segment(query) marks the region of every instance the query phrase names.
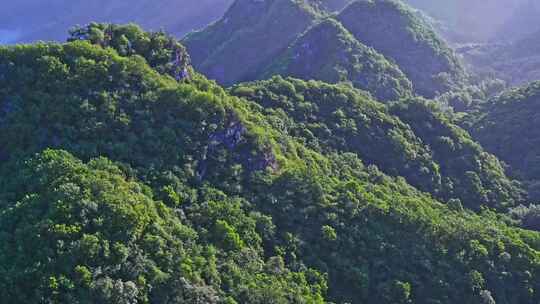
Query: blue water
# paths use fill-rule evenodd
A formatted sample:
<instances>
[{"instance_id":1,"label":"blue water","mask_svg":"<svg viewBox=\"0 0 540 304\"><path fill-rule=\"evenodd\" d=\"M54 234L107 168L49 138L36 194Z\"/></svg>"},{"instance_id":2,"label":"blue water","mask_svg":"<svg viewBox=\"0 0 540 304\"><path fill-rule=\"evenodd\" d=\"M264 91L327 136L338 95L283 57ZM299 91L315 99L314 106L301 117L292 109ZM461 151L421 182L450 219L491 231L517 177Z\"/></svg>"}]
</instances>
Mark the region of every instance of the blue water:
<instances>
[{"instance_id":1,"label":"blue water","mask_svg":"<svg viewBox=\"0 0 540 304\"><path fill-rule=\"evenodd\" d=\"M12 30L0 29L0 44L8 44L16 42L17 40L20 36L20 32L15 30Z\"/></svg>"}]
</instances>

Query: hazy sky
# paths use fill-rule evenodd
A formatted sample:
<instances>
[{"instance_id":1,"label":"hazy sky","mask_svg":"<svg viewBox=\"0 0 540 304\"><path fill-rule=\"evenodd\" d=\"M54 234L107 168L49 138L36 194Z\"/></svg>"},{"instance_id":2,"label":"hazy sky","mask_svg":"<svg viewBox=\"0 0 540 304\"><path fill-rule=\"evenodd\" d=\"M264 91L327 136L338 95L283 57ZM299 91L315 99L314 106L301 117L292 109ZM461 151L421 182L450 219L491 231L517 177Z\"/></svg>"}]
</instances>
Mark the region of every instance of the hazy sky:
<instances>
[{"instance_id":1,"label":"hazy sky","mask_svg":"<svg viewBox=\"0 0 540 304\"><path fill-rule=\"evenodd\" d=\"M17 31L21 34L20 38L25 42L37 40L64 40L70 27L78 24L83 25L92 21L122 23L135 22L150 30L158 30L162 28L178 36L188 31L202 27L220 17L233 0L97 0L18 0L5 3L0 11L0 42L13 40L13 31Z\"/></svg>"},{"instance_id":2,"label":"hazy sky","mask_svg":"<svg viewBox=\"0 0 540 304\"><path fill-rule=\"evenodd\" d=\"M446 22L447 25L453 30L469 39L484 41L492 39L514 15L517 9L523 6L532 0L406 0L411 4L428 12L431 16ZM539 2L540 0L534 0Z\"/></svg>"},{"instance_id":3,"label":"hazy sky","mask_svg":"<svg viewBox=\"0 0 540 304\"><path fill-rule=\"evenodd\" d=\"M5 2L0 13L0 43L12 43L18 38L25 42L37 40L63 40L67 35L68 29L77 24L85 24L91 21L120 23L135 22L150 30L164 29L177 36L181 36L188 31L202 27L220 17L234 0L65 0L18 0ZM519 6L526 11L531 10L523 5L529 2L540 7L540 0L404 0L412 5L425 11L435 18L443 21L450 29L446 38L469 41L486 41L494 37L512 17ZM511 33L525 29L531 21L520 23L519 17L514 27L506 32ZM509 34L507 38L515 34Z\"/></svg>"}]
</instances>

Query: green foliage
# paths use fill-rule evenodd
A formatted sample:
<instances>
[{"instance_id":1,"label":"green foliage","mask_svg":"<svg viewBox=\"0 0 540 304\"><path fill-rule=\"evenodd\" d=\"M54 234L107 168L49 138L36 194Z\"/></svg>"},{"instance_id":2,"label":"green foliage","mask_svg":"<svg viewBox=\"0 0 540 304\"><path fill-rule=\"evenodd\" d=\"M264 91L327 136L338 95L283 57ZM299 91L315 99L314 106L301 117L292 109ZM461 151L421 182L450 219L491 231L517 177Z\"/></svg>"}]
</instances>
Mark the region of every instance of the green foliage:
<instances>
[{"instance_id":1,"label":"green foliage","mask_svg":"<svg viewBox=\"0 0 540 304\"><path fill-rule=\"evenodd\" d=\"M1 179L0 214L0 294L5 301L21 303L55 302L60 303L200 303L217 303L227 295L240 303L268 303L269 298L285 304L290 296L301 303L322 303L320 292L324 293L324 280L308 282L303 273L293 273L283 265L278 272L268 267L257 253L243 248L243 243L235 229L224 221L217 220L216 231L228 254L218 251L208 243L198 244L196 231L182 223L174 210L153 199L151 191L146 185L126 179L120 168L104 158L94 159L86 165L65 151L47 150L28 161L15 166L17 175L3 174ZM318 276L313 270L308 274ZM253 229L252 234L259 237Z\"/></svg>"},{"instance_id":2,"label":"green foliage","mask_svg":"<svg viewBox=\"0 0 540 304\"><path fill-rule=\"evenodd\" d=\"M367 47L359 42L335 19L329 18L322 21L311 28L294 42L283 55L276 59L274 64L270 66L261 78L267 78L266 75L279 75L290 76L305 79L316 79L332 83L343 82L350 82L354 87L371 92L377 98L383 100L395 100L412 94L412 86L410 82L396 65L388 61L373 49Z\"/></svg>"},{"instance_id":3,"label":"green foliage","mask_svg":"<svg viewBox=\"0 0 540 304\"><path fill-rule=\"evenodd\" d=\"M136 56L128 58L120 57L111 49L103 49L78 41L64 45L19 46L0 50L0 64L8 77L0 78L0 107L8 110L1 114L0 160L37 152L46 147L61 147L84 159L102 156L125 162L147 174L152 174L165 167L182 173L182 178L197 181L215 178L225 184L235 179L240 179L254 170L278 165L267 144L257 142L257 133L247 131L248 126L243 123L241 110L233 109L234 99L224 95L223 91L214 93L201 91L195 85L183 84L178 85L173 79L161 76L147 66L143 58ZM217 168L226 168L217 163L227 163L227 173L220 178Z\"/></svg>"},{"instance_id":4,"label":"green foliage","mask_svg":"<svg viewBox=\"0 0 540 304\"><path fill-rule=\"evenodd\" d=\"M182 277L200 281L200 273L186 273L178 266L201 249L190 245L196 238L195 232L181 223L170 209L152 199L146 186L136 182L127 180L120 173L118 168L106 159L95 159L85 165L66 152L48 150L18 167L16 175L3 174L0 183L2 187L0 222L0 276L1 296L6 302L37 303L45 300L67 303L82 303L95 302L122 303L117 297L129 302L138 301L146 302L157 293L164 297L170 284L179 284Z\"/></svg>"},{"instance_id":5,"label":"green foliage","mask_svg":"<svg viewBox=\"0 0 540 304\"><path fill-rule=\"evenodd\" d=\"M115 49L120 56L127 56L138 55L144 57L147 62L152 68L160 73L169 75L179 80L189 77L189 70L190 58L184 46L172 37L167 35L163 32L148 33L142 30L139 26L132 24L122 26L111 24L103 24L91 23L85 27L78 27L71 30L69 41L86 40L94 44Z\"/></svg>"},{"instance_id":6,"label":"green foliage","mask_svg":"<svg viewBox=\"0 0 540 304\"><path fill-rule=\"evenodd\" d=\"M324 225L321 231L323 235L323 239L327 240L328 241L336 241L337 239L337 234L335 230L335 229L330 226L326 225Z\"/></svg>"},{"instance_id":7,"label":"green foliage","mask_svg":"<svg viewBox=\"0 0 540 304\"><path fill-rule=\"evenodd\" d=\"M263 108L272 125L283 132L292 135L309 147L325 153L338 151L343 152L355 152L366 164L374 164L390 175L405 177L408 182L422 190L430 193L442 200L459 199L466 207L477 210L482 206L501 208L512 206L521 200L519 187L506 176L497 159L483 151L481 147L473 141L465 131L453 124L435 108L419 100L413 100L397 103L389 108L373 100L364 93L345 86L336 86L313 81L306 82L290 78L275 77L270 80L236 85L231 90L232 94L252 100Z\"/></svg>"},{"instance_id":8,"label":"green foliage","mask_svg":"<svg viewBox=\"0 0 540 304\"><path fill-rule=\"evenodd\" d=\"M329 297L336 302L369 303L430 303L434 302L451 303L462 301L473 303L480 301L482 290L476 290L467 273L473 270L478 271L486 281L485 285L498 302L513 303L506 296L519 294L517 302L534 303L535 299L530 292L537 283L522 285L509 283L513 279L497 274L507 268L522 267L518 272L530 278L526 271L539 268L538 251L529 247L535 244L516 239L518 231L499 224L490 215L478 216L467 212L451 211L408 186L403 181L391 179L372 168L364 168L351 154L332 157L333 164L325 171L308 168L283 172L274 182L261 184L255 193L260 193L253 201L258 203L259 209L270 213L281 233L280 248L295 252L285 256L287 263L295 264L301 261L329 273ZM338 238L329 243L320 228L325 226L334 227ZM518 266L523 260L516 257L516 250L530 257L530 264ZM502 291L509 287L513 291Z\"/></svg>"},{"instance_id":9,"label":"green foliage","mask_svg":"<svg viewBox=\"0 0 540 304\"><path fill-rule=\"evenodd\" d=\"M535 230L540 232L540 205L535 205L525 206L521 205L517 207L512 209L509 214L512 218L518 221L518 224L527 229Z\"/></svg>"},{"instance_id":10,"label":"green foliage","mask_svg":"<svg viewBox=\"0 0 540 304\"><path fill-rule=\"evenodd\" d=\"M237 0L222 19L202 30L189 35L183 40L193 57L194 66L206 75L224 85L267 78L272 75L279 75L321 80L333 83L348 82L357 88L367 90L381 100L393 100L409 96L414 92L427 97L431 97L462 87L467 79L464 70L456 55L434 31L405 5L394 0L376 1L355 1L336 16L326 11L345 6L343 2L276 0L261 1Z\"/></svg>"},{"instance_id":11,"label":"green foliage","mask_svg":"<svg viewBox=\"0 0 540 304\"><path fill-rule=\"evenodd\" d=\"M460 87L464 84L466 76L463 68L456 55L425 21L419 18L408 6L397 0L360 0L352 3L343 10L337 18L360 42L372 47L387 58L395 61L400 68L412 82L415 92L425 97L430 98Z\"/></svg>"},{"instance_id":12,"label":"green foliage","mask_svg":"<svg viewBox=\"0 0 540 304\"><path fill-rule=\"evenodd\" d=\"M430 146L433 151L434 160L439 166L443 182L444 191L443 197L449 199L457 197L469 208L476 209L482 205L494 208L504 209L515 205L524 200L521 188L517 182L508 178L502 165L496 157L484 151L482 147L471 138L467 132L451 122L442 111L438 110L436 104L419 100L412 101L395 104L390 109L391 113L398 116L405 123L409 125L418 137L422 139L423 143Z\"/></svg>"},{"instance_id":13,"label":"green foliage","mask_svg":"<svg viewBox=\"0 0 540 304\"><path fill-rule=\"evenodd\" d=\"M540 302L540 233L508 227L494 211L484 210L480 215L454 206L450 208L408 184L416 172L437 177L438 164L434 161L437 144L447 147L465 145L468 139L462 130L443 120L427 106L417 106L434 127L421 132L410 110L417 105L386 106L351 88L314 82L277 79L232 88L236 98L196 73L189 82L177 82L170 76L153 70L142 56L126 54L81 40L61 45L45 44L0 48L0 297L10 303L350 303L476 303L488 301L506 304L535 304ZM483 185L481 170L471 170L462 177L475 182L470 193L503 193ZM370 158L394 164L380 170L412 173L405 177L389 177L376 168ZM463 198L463 204L479 209L475 201ZM402 165L411 159L427 168ZM483 163L496 173L495 161ZM460 156L474 160L475 153ZM390 153L388 159L374 152ZM396 112L403 106L403 117Z\"/></svg>"},{"instance_id":14,"label":"green foliage","mask_svg":"<svg viewBox=\"0 0 540 304\"><path fill-rule=\"evenodd\" d=\"M290 0L271 0L265 1L237 0L219 21L200 31L189 34L183 41L192 56L194 66L202 73L222 84L227 85L256 78L268 64L274 60L281 52L312 24L320 13L311 6L308 1Z\"/></svg>"},{"instance_id":15,"label":"green foliage","mask_svg":"<svg viewBox=\"0 0 540 304\"><path fill-rule=\"evenodd\" d=\"M510 171L527 186L530 201L537 202L540 198L540 172L539 168L540 154L539 146L540 140L537 124L540 119L540 82L535 82L521 88L509 90L499 96L492 98L466 117L464 124L468 127L475 139L479 141L488 151L496 155L510 166Z\"/></svg>"}]
</instances>

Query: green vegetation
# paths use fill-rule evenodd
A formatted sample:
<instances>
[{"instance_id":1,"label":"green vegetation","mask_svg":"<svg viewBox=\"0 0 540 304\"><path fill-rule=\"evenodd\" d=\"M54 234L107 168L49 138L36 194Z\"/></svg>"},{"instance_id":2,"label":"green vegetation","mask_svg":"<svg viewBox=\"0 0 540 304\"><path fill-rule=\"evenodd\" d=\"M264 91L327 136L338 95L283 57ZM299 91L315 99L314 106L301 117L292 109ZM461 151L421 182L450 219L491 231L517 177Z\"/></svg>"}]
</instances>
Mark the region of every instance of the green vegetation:
<instances>
[{"instance_id":1,"label":"green vegetation","mask_svg":"<svg viewBox=\"0 0 540 304\"><path fill-rule=\"evenodd\" d=\"M465 59L473 68L476 73L483 76L496 77L504 80L514 86L520 86L536 80L540 79L540 30L523 38L497 43L470 46L461 48L460 51Z\"/></svg>"},{"instance_id":2,"label":"green vegetation","mask_svg":"<svg viewBox=\"0 0 540 304\"><path fill-rule=\"evenodd\" d=\"M465 131L453 124L432 104L419 100L409 100L393 104L389 108L373 100L363 92L344 86L331 85L313 81L305 82L297 79L275 77L270 80L237 85L230 90L232 94L252 100L263 107L273 126L295 137L311 148L324 153L335 152L355 152L365 163L376 165L387 174L394 176L403 176L410 183L444 201L459 199L466 207L477 210L482 206L502 209L512 206L521 201L521 192L516 184L507 178L498 160L475 143Z\"/></svg>"},{"instance_id":3,"label":"green vegetation","mask_svg":"<svg viewBox=\"0 0 540 304\"><path fill-rule=\"evenodd\" d=\"M92 23L84 27L78 27L71 30L69 41L85 40L105 48L109 47L114 49L122 56L128 56L137 55L142 56L151 67L160 73L169 75L179 80L189 77L190 58L184 46L180 44L177 40L167 35L163 32L144 32L139 26L132 24L122 26L110 24L102 24Z\"/></svg>"},{"instance_id":4,"label":"green vegetation","mask_svg":"<svg viewBox=\"0 0 540 304\"><path fill-rule=\"evenodd\" d=\"M515 205L514 189L495 158L483 152L468 136L429 104L413 99L385 105L374 101L368 94L346 86L279 78L232 87L228 92L196 72L179 82L168 67L173 53L183 47L161 34L142 34L134 27L104 27L94 24L73 34L79 38L65 44L43 43L0 48L0 298L8 303L256 303L355 303L476 303L535 304L540 302L540 233L509 226L513 221L486 207L503 209ZM249 2L253 5L278 5L273 2ZM99 40L100 32L113 37ZM450 179L456 188L446 188Z\"/></svg>"},{"instance_id":5,"label":"green vegetation","mask_svg":"<svg viewBox=\"0 0 540 304\"><path fill-rule=\"evenodd\" d=\"M203 30L189 34L183 41L192 56L194 66L204 75L225 85L230 85L237 82L255 79L264 67L274 60L291 43L312 24L320 13L308 3L302 0L268 0L264 1L244 0L237 0L220 20Z\"/></svg>"},{"instance_id":6,"label":"green vegetation","mask_svg":"<svg viewBox=\"0 0 540 304\"><path fill-rule=\"evenodd\" d=\"M344 2L281 0L255 1L249 0L237 0L222 19L203 30L188 35L183 41L191 54L195 68L219 83L228 86L244 81L266 79L271 75L290 76L308 80L315 79L333 83L348 82L357 88L367 90L380 100L394 100L411 95L412 91L426 97L433 97L463 86L466 81L466 74L455 54L427 23L403 3L394 0L374 1L353 1L338 15L328 12L344 6Z\"/></svg>"},{"instance_id":7,"label":"green vegetation","mask_svg":"<svg viewBox=\"0 0 540 304\"><path fill-rule=\"evenodd\" d=\"M1 97L3 110L1 123L2 159L14 164L47 147L63 148L86 160L102 155L121 162L120 168L103 159L91 160L87 166L64 152L46 152L22 166L5 164L2 182L0 234L3 246L0 253L1 295L10 302L29 302L57 301L64 303L98 301L122 303L135 301L153 303L214 302L265 303L266 299L319 303L326 287L323 277L311 269L292 272L280 266L279 257L262 255L262 239L257 229L262 228L270 237L273 233L268 218L251 211L248 203L234 196L230 198L206 184L210 183L237 193L244 172L263 169L273 161L263 158L268 148L252 133L240 132L241 138L231 137L227 130L240 119L241 109L233 110L233 100L222 93L203 92L190 84L181 84L152 70L141 57L123 58L111 50L78 41L63 45L43 44L0 49L0 61L3 68ZM133 175L142 178L148 186L132 181ZM188 214L187 225L178 222ZM42 261L53 261L47 268ZM6 172L20 172L18 177Z\"/></svg>"},{"instance_id":8,"label":"green vegetation","mask_svg":"<svg viewBox=\"0 0 540 304\"><path fill-rule=\"evenodd\" d=\"M239 203L234 201L213 201L212 191L201 197L201 205L192 204L194 218L203 217L210 231L198 232L182 223L177 210L172 209L160 201L155 201L148 186L126 178L126 173L107 159L99 158L85 164L66 152L47 150L28 161L15 166L17 174L4 174L0 182L2 186L0 220L0 281L2 300L12 303L220 303L258 303L265 303L268 298L283 304L291 299L305 303L323 303L320 293L325 287L322 277L315 272L295 273L285 268L279 257L270 258L266 263L261 255L260 239L254 228L259 218L237 209ZM218 208L235 216L235 227L219 219ZM251 247L247 247L239 236L239 231ZM236 238L239 244L221 241ZM220 229L220 225L226 225L227 230ZM207 203L214 209L206 208Z\"/></svg>"},{"instance_id":9,"label":"green vegetation","mask_svg":"<svg viewBox=\"0 0 540 304\"><path fill-rule=\"evenodd\" d=\"M336 20L329 18L317 24L296 40L282 56L278 58L272 66L265 72L261 78L267 78L267 75L285 75L305 79L316 79L331 83L350 82L354 87L368 91L380 100L393 100L412 95L412 84L395 64L391 63L373 49L367 47L359 42Z\"/></svg>"},{"instance_id":10,"label":"green vegetation","mask_svg":"<svg viewBox=\"0 0 540 304\"><path fill-rule=\"evenodd\" d=\"M521 88L509 90L485 103L480 105L476 112L470 114L466 123L472 134L487 150L496 155L508 164L513 175L524 182L528 189L530 200L537 203L540 199L540 170L538 170L540 163L540 134L536 125L540 120L540 82L535 82Z\"/></svg>"},{"instance_id":11,"label":"green vegetation","mask_svg":"<svg viewBox=\"0 0 540 304\"><path fill-rule=\"evenodd\" d=\"M352 3L343 10L337 18L359 41L373 48L386 57L395 61L400 68L412 82L415 92L425 97L430 98L448 91L461 87L466 80L465 72L458 59L453 52L428 24L418 17L411 9L401 2L396 0L360 0Z\"/></svg>"}]
</instances>

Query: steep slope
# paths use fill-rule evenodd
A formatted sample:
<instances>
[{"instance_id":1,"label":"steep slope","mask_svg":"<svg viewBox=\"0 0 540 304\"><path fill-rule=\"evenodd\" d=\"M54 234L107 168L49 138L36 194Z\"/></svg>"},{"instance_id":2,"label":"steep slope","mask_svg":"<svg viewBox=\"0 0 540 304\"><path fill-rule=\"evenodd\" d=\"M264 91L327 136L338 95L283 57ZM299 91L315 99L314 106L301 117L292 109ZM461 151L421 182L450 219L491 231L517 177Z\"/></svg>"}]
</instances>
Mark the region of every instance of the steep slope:
<instances>
[{"instance_id":1,"label":"steep slope","mask_svg":"<svg viewBox=\"0 0 540 304\"><path fill-rule=\"evenodd\" d=\"M0 48L0 144L2 156L0 186L0 297L10 303L54 302L85 303L97 301L119 303L319 303L328 302L369 303L489 303L534 304L540 301L540 234L506 226L490 211L481 216L456 208L451 209L408 185L403 178L388 178L373 166L366 167L353 153L321 152L308 148L272 123L275 118L247 100L230 96L220 88L197 74L181 82L151 69L141 55L119 56L114 50L79 41L62 45L48 44ZM61 151L42 150L50 147L68 150L73 156ZM104 155L116 164L103 159L90 160Z\"/></svg>"},{"instance_id":2,"label":"steep slope","mask_svg":"<svg viewBox=\"0 0 540 304\"><path fill-rule=\"evenodd\" d=\"M0 12L0 30L10 30L18 35L8 42L27 42L41 40L50 41L48 40L64 41L70 28L76 25L81 25L93 22L106 22L123 23L136 22L146 29L158 30L162 28L175 35L180 36L192 30L199 29L222 16L233 0L160 0L151 2L144 0L134 0L130 1L114 0L74 1L66 0L49 0L45 2L38 0L21 0L3 4L3 8Z\"/></svg>"},{"instance_id":3,"label":"steep slope","mask_svg":"<svg viewBox=\"0 0 540 304\"><path fill-rule=\"evenodd\" d=\"M192 33L186 37L183 41L192 56L194 66L202 73L222 84L227 85L255 78L258 73L277 56L287 48L290 43L313 23L318 14L316 10L304 1L292 0L269 0L265 1L237 0L226 13L222 19L201 31Z\"/></svg>"},{"instance_id":4,"label":"steep slope","mask_svg":"<svg viewBox=\"0 0 540 304\"><path fill-rule=\"evenodd\" d=\"M213 230L206 236L190 227L186 218L180 219L175 210L152 198L152 191L144 184L126 178L126 172L105 158L94 159L85 164L65 151L47 150L23 163L15 166L17 175L4 173L0 180L3 192L0 196L0 270L3 301L14 303L38 303L46 300L59 303L219 303L238 301L242 303L259 303L267 296L284 303L292 298L296 301L323 304L319 291L324 291L324 286L316 284L317 274L313 272L308 273L311 284L307 282L304 273L292 272L279 263L279 258L270 259L267 264L260 255L260 240L248 238L258 236L254 229L256 218L235 209L236 225L244 225L238 230L208 211L200 207L198 215L217 222L205 226ZM250 264L240 262L238 257L243 246L251 246ZM221 290L220 281L230 282L226 291ZM237 271L224 271L221 267L242 268ZM216 208L226 202L212 204ZM231 205L239 202L229 201Z\"/></svg>"},{"instance_id":5,"label":"steep slope","mask_svg":"<svg viewBox=\"0 0 540 304\"><path fill-rule=\"evenodd\" d=\"M276 77L270 80L237 85L231 89L231 93L256 102L266 110L266 115L272 117L274 128L279 128L303 141L307 145L322 152L353 152L367 164L374 164L387 174L394 176L402 176L410 183L444 201L459 199L466 207L477 210L482 206L502 209L514 205L520 201L520 190L505 175L504 171L496 158L484 152L480 146L471 140L464 130L452 124L434 108L419 101L409 101L397 104L387 108L359 91L343 86L335 86L313 81L307 82L295 79Z\"/></svg>"},{"instance_id":6,"label":"steep slope","mask_svg":"<svg viewBox=\"0 0 540 304\"><path fill-rule=\"evenodd\" d=\"M487 150L496 155L508 164L515 175L522 180L527 182L531 199L534 203L540 199L540 171L538 170L540 162L540 134L538 130L540 123L540 82L536 82L520 88L510 90L486 103L470 118L469 127L473 135Z\"/></svg>"},{"instance_id":7,"label":"steep slope","mask_svg":"<svg viewBox=\"0 0 540 304\"><path fill-rule=\"evenodd\" d=\"M274 64L268 67L261 78L266 78L271 75L277 75L290 76L305 79L316 79L331 83L344 82L349 82L355 87L370 92L377 98L381 100L395 100L412 94L412 86L410 82L396 65L388 61L381 55L374 50L358 42L340 23L333 19L326 19L310 29L293 43L285 53L276 59Z\"/></svg>"},{"instance_id":8,"label":"steep slope","mask_svg":"<svg viewBox=\"0 0 540 304\"><path fill-rule=\"evenodd\" d=\"M360 42L372 47L386 57L395 61L400 68L412 82L415 91L422 96L430 98L453 89L462 85L465 80L465 73L458 59L454 53L427 23L418 18L411 9L399 1L393 0L359 0L350 4L338 15L338 19Z\"/></svg>"},{"instance_id":9,"label":"steep slope","mask_svg":"<svg viewBox=\"0 0 540 304\"><path fill-rule=\"evenodd\" d=\"M142 57L122 58L113 51L78 41L66 45L44 44L0 49L1 82L0 153L3 163L0 204L2 245L0 249L1 297L8 302L33 303L45 300L76 303L88 301L174 303L221 303L228 299L242 303L262 303L264 298L320 303L325 289L323 279L314 271L292 273L283 266L278 257L267 259L262 254L261 236L254 229L268 222L267 218L249 212L248 203L225 195L207 183L238 193L239 182L254 172L275 166L272 150L242 118L242 109L234 106L235 101L218 90L213 93L201 91L191 84L178 84L173 78L162 76L148 67ZM86 166L67 154L48 152L27 164L16 165L47 147L64 148L84 160L104 155L122 163L120 169L103 160L92 161ZM204 206L213 201L212 206L234 214L234 220ZM140 176L150 187L123 179ZM198 226L184 227L177 221L182 218L185 222L197 221ZM10 172L20 172L19 179ZM14 248L24 248L25 255ZM55 243L66 244L60 249Z\"/></svg>"},{"instance_id":10,"label":"steep slope","mask_svg":"<svg viewBox=\"0 0 540 304\"><path fill-rule=\"evenodd\" d=\"M468 205L467 201L485 202L486 205L493 207L500 205L507 208L523 200L521 187L514 181L506 175L503 167L497 157L487 152L464 130L451 121L449 117L439 109L437 104L420 100L411 100L406 102L393 104L389 112L399 117L403 122L408 124L417 136L434 151L433 159L440 167L442 178L442 183L448 192L461 199L465 198L464 204Z\"/></svg>"}]
</instances>

